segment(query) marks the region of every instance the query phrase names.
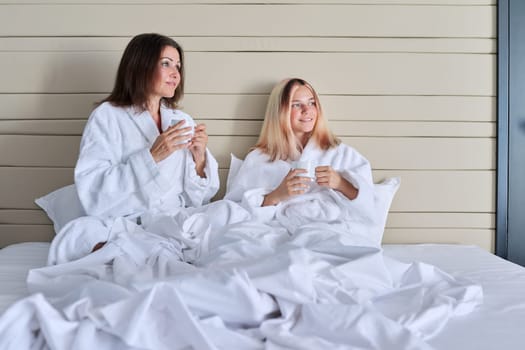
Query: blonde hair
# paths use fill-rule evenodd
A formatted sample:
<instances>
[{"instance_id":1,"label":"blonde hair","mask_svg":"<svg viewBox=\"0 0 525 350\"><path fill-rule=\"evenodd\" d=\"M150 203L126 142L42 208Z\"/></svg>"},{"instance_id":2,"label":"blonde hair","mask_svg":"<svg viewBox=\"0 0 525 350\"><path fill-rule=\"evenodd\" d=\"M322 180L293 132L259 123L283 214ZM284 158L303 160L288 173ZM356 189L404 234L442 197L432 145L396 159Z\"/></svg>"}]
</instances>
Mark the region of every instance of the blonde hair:
<instances>
[{"instance_id":1,"label":"blonde hair","mask_svg":"<svg viewBox=\"0 0 525 350\"><path fill-rule=\"evenodd\" d=\"M318 147L324 150L337 146L341 142L328 128L322 110L318 95L310 84L303 79L295 78L280 81L272 90L268 101L264 120L261 132L258 140L254 148L258 149L269 156L271 161L278 159L283 160L297 160L302 153L303 147L300 141L293 132L291 125L291 103L294 92L301 86L307 87L312 93L315 100L317 111L317 119L314 127L308 138L314 141Z\"/></svg>"}]
</instances>

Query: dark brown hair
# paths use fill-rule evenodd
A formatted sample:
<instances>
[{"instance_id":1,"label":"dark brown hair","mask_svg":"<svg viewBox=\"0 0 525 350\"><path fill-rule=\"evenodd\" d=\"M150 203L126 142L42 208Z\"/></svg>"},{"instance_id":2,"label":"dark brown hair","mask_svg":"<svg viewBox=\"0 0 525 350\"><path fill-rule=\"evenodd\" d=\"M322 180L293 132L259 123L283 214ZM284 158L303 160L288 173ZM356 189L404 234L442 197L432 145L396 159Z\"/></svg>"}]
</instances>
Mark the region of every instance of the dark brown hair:
<instances>
[{"instance_id":1,"label":"dark brown hair","mask_svg":"<svg viewBox=\"0 0 525 350\"><path fill-rule=\"evenodd\" d=\"M166 36L154 33L145 33L133 37L126 47L122 56L118 69L113 89L110 95L101 102L109 102L116 106L134 106L142 110L146 109L147 99L152 87L153 78L156 71L162 50L167 46L171 46L178 51L180 58L180 82L176 89L173 97L169 98L163 98L162 101L168 107L176 108L179 101L183 96L184 90L184 66L183 49L176 41Z\"/></svg>"}]
</instances>

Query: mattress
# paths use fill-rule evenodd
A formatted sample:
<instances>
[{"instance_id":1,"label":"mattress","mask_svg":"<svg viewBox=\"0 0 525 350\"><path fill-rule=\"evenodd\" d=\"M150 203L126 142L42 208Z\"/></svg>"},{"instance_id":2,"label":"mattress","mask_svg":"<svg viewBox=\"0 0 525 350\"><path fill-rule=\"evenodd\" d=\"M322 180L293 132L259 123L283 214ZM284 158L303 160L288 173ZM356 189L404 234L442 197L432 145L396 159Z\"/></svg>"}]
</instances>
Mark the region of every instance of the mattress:
<instances>
[{"instance_id":1,"label":"mattress","mask_svg":"<svg viewBox=\"0 0 525 350\"><path fill-rule=\"evenodd\" d=\"M384 251L386 255L406 262L419 261L434 265L456 277L467 279L480 284L483 288L484 297L483 304L470 314L450 320L445 329L429 342L437 349L507 349L505 350L522 349L525 343L525 333L522 329L525 318L525 268L507 261L487 252L476 246L422 244L420 245L384 245ZM12 245L0 250L0 315L12 303L28 294L25 284L27 273L30 269L41 266L46 263L49 244L32 242Z\"/></svg>"},{"instance_id":2,"label":"mattress","mask_svg":"<svg viewBox=\"0 0 525 350\"><path fill-rule=\"evenodd\" d=\"M33 268L44 266L47 260L47 254L49 247L49 243L37 242L29 242L10 245L0 250L0 316L9 305L28 294L25 281L29 270Z\"/></svg>"},{"instance_id":3,"label":"mattress","mask_svg":"<svg viewBox=\"0 0 525 350\"><path fill-rule=\"evenodd\" d=\"M391 245L384 247L385 254L403 261L422 261L436 266L456 277L466 278L476 282L482 286L484 295L483 304L469 315L451 319L443 331L429 342L437 349L482 349L491 350L495 349L516 350L525 348L525 333L522 328L525 321L525 268L498 257L475 246L453 245L426 245Z\"/></svg>"}]
</instances>

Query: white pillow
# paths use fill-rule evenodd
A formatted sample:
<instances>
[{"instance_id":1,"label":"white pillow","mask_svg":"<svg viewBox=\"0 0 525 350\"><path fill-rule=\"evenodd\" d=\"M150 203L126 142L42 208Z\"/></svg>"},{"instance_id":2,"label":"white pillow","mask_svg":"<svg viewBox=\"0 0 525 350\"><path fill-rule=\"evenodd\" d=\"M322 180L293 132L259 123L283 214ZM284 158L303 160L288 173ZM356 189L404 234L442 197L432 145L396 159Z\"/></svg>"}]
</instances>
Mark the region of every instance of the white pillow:
<instances>
[{"instance_id":1,"label":"white pillow","mask_svg":"<svg viewBox=\"0 0 525 350\"><path fill-rule=\"evenodd\" d=\"M243 162L244 161L240 159L235 156L235 155L231 153L230 155L231 157L230 165L226 183L226 192L224 193L228 193L232 183L237 175L238 172Z\"/></svg>"},{"instance_id":2,"label":"white pillow","mask_svg":"<svg viewBox=\"0 0 525 350\"><path fill-rule=\"evenodd\" d=\"M68 222L79 217L86 215L78 196L76 186L73 184L58 189L42 197L36 199L35 203L45 211L51 221L53 222L55 233L60 232L61 228L65 226Z\"/></svg>"},{"instance_id":3,"label":"white pillow","mask_svg":"<svg viewBox=\"0 0 525 350\"><path fill-rule=\"evenodd\" d=\"M390 177L392 178L387 178L381 182L374 185L374 199L377 215L377 224L380 229L381 227L381 236L379 241L381 241L383 232L385 227L390 207L395 194L399 187L401 182L399 177Z\"/></svg>"}]
</instances>

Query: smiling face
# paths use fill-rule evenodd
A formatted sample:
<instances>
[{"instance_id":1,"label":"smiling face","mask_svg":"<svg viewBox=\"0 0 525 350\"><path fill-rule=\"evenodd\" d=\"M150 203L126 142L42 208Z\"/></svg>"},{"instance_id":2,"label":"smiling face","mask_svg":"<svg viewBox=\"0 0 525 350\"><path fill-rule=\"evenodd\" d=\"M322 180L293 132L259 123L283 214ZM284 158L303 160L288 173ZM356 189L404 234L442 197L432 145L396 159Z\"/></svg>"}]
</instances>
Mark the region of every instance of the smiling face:
<instances>
[{"instance_id":1,"label":"smiling face","mask_svg":"<svg viewBox=\"0 0 525 350\"><path fill-rule=\"evenodd\" d=\"M318 112L315 98L311 90L307 87L303 85L298 85L292 95L290 105L290 121L292 130L296 137L303 142L303 146L306 142L307 138L314 129L317 118Z\"/></svg>"},{"instance_id":2,"label":"smiling face","mask_svg":"<svg viewBox=\"0 0 525 350\"><path fill-rule=\"evenodd\" d=\"M151 88L152 89L150 99L160 100L162 98L170 98L174 96L175 91L181 80L181 73L180 75L181 65L180 58L178 50L171 46L165 46L162 50L152 83Z\"/></svg>"}]
</instances>

